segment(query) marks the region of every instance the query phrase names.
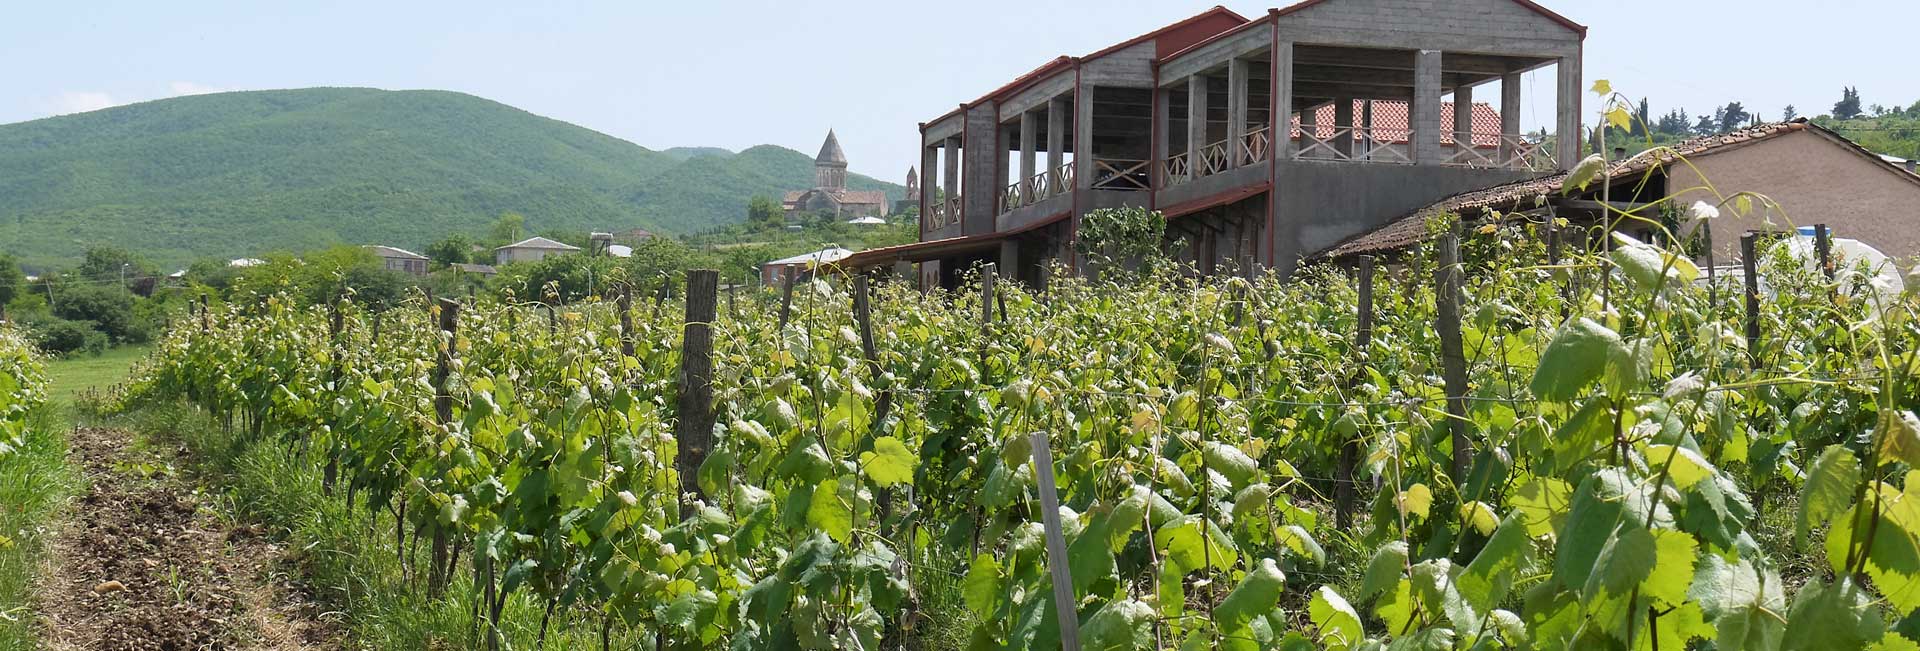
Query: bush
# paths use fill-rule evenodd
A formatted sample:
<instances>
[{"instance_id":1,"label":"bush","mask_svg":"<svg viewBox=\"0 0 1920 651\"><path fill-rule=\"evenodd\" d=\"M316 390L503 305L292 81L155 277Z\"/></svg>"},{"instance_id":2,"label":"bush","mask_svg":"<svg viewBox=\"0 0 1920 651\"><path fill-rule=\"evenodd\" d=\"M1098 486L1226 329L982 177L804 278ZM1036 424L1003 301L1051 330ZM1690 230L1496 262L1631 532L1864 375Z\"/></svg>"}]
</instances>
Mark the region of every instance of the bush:
<instances>
[{"instance_id":1,"label":"bush","mask_svg":"<svg viewBox=\"0 0 1920 651\"><path fill-rule=\"evenodd\" d=\"M77 352L98 355L110 347L111 339L88 322L54 318L50 317L27 324L29 333L37 347L48 354L67 356Z\"/></svg>"},{"instance_id":2,"label":"bush","mask_svg":"<svg viewBox=\"0 0 1920 651\"><path fill-rule=\"evenodd\" d=\"M53 315L62 319L91 322L116 343L138 343L148 340L148 332L137 324L133 313L134 295L122 287L114 286L82 285L58 290L53 303Z\"/></svg>"}]
</instances>

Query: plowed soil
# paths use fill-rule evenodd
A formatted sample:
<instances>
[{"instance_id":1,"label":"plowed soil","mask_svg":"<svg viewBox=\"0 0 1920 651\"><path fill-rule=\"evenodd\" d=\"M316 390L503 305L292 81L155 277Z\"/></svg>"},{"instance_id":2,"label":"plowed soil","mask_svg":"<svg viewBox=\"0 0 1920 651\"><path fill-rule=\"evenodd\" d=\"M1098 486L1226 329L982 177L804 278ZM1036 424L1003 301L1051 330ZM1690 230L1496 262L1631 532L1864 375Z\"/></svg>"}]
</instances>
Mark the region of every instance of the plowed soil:
<instances>
[{"instance_id":1,"label":"plowed soil","mask_svg":"<svg viewBox=\"0 0 1920 651\"><path fill-rule=\"evenodd\" d=\"M135 449L131 433L115 429L78 428L70 436L70 461L85 473L90 489L73 504L54 543L39 602L47 646L58 651L190 651L234 649L289 650L339 648L338 632L290 580L291 570L282 563L283 554L257 527L223 520L189 480L174 473L171 452Z\"/></svg>"}]
</instances>

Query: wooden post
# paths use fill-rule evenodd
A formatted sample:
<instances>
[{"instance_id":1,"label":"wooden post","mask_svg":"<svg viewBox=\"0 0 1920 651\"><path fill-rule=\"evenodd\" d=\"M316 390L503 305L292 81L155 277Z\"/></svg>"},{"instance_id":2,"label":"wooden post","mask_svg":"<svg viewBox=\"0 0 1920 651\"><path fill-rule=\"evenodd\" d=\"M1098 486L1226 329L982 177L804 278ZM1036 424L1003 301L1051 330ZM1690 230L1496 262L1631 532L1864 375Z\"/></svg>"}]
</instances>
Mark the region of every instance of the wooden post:
<instances>
[{"instance_id":1,"label":"wooden post","mask_svg":"<svg viewBox=\"0 0 1920 651\"><path fill-rule=\"evenodd\" d=\"M1564 272L1558 268L1562 261L1562 235L1557 226L1555 216L1548 214L1545 221L1547 245L1548 264L1556 269L1551 274L1559 280L1561 299L1560 311L1563 321L1570 315L1572 297L1571 274Z\"/></svg>"},{"instance_id":2,"label":"wooden post","mask_svg":"<svg viewBox=\"0 0 1920 651\"><path fill-rule=\"evenodd\" d=\"M372 316L369 346L377 346L381 337L382 321L384 312L375 311Z\"/></svg>"},{"instance_id":3,"label":"wooden post","mask_svg":"<svg viewBox=\"0 0 1920 651\"><path fill-rule=\"evenodd\" d=\"M343 347L340 340L344 327L344 317L342 305L346 300L346 293L344 288L329 305L329 381L336 396L343 391L341 385ZM327 457L323 472L323 493L331 496L337 479L338 461L331 449L324 452Z\"/></svg>"},{"instance_id":4,"label":"wooden post","mask_svg":"<svg viewBox=\"0 0 1920 651\"><path fill-rule=\"evenodd\" d=\"M1756 370L1760 364L1758 353L1761 335L1759 292L1756 262L1757 233L1749 232L1742 235L1740 242L1744 277L1745 309L1745 332L1750 365Z\"/></svg>"},{"instance_id":5,"label":"wooden post","mask_svg":"<svg viewBox=\"0 0 1920 651\"><path fill-rule=\"evenodd\" d=\"M1348 384L1349 392L1367 382L1368 359L1374 320L1373 293L1373 278L1375 267L1375 257L1363 254L1358 261L1357 273L1358 287L1357 324L1353 353L1355 372ZM1335 490L1338 527L1344 530L1349 527L1357 492L1353 475L1360 453L1360 442L1356 439L1350 439L1342 443L1337 472Z\"/></svg>"},{"instance_id":6,"label":"wooden post","mask_svg":"<svg viewBox=\"0 0 1920 651\"><path fill-rule=\"evenodd\" d=\"M550 333L557 333L558 328L557 317L557 312L555 308L552 304L542 303L542 307L546 310L548 317Z\"/></svg>"},{"instance_id":7,"label":"wooden post","mask_svg":"<svg viewBox=\"0 0 1920 651\"><path fill-rule=\"evenodd\" d=\"M617 301L617 308L619 312L619 320L621 327L621 350L624 357L633 357L635 352L633 329L633 325L631 317L631 286L623 286Z\"/></svg>"},{"instance_id":8,"label":"wooden post","mask_svg":"<svg viewBox=\"0 0 1920 651\"><path fill-rule=\"evenodd\" d=\"M1437 330L1440 336L1448 423L1452 436L1452 477L1457 486L1467 481L1468 461L1471 457L1467 437L1467 372L1461 331L1460 310L1463 271L1460 265L1457 234L1449 231L1440 238L1438 262L1435 272L1435 286L1437 313Z\"/></svg>"},{"instance_id":9,"label":"wooden post","mask_svg":"<svg viewBox=\"0 0 1920 651\"><path fill-rule=\"evenodd\" d=\"M995 284L997 273L997 263L988 263L981 266L981 298L982 312L981 323L983 327L992 322L994 309L993 300L995 293Z\"/></svg>"},{"instance_id":10,"label":"wooden post","mask_svg":"<svg viewBox=\"0 0 1920 651\"><path fill-rule=\"evenodd\" d=\"M207 332L210 328L208 298L207 294L202 294L199 298L201 328L202 332Z\"/></svg>"},{"instance_id":11,"label":"wooden post","mask_svg":"<svg viewBox=\"0 0 1920 651\"><path fill-rule=\"evenodd\" d=\"M782 270L782 298L778 324L778 329L783 331L790 318L792 301L792 294L795 274L793 268L789 267Z\"/></svg>"},{"instance_id":12,"label":"wooden post","mask_svg":"<svg viewBox=\"0 0 1920 651\"><path fill-rule=\"evenodd\" d=\"M1831 258L1831 240L1830 231L1827 224L1822 223L1814 225L1815 233L1815 248L1818 261L1827 281L1832 282L1836 274L1836 270Z\"/></svg>"},{"instance_id":13,"label":"wooden post","mask_svg":"<svg viewBox=\"0 0 1920 651\"><path fill-rule=\"evenodd\" d=\"M718 271L702 269L688 272L684 331L675 428L677 447L676 465L680 479L682 518L692 515L695 501L704 497L698 485L698 469L705 460L711 445L713 420L712 395L712 324L716 315Z\"/></svg>"},{"instance_id":14,"label":"wooden post","mask_svg":"<svg viewBox=\"0 0 1920 651\"><path fill-rule=\"evenodd\" d=\"M449 386L452 362L457 352L458 319L462 304L455 299L441 298L438 302L440 309L438 316L439 329L446 334L444 345L439 352L433 380L435 388L434 408L438 425L450 427L453 421L452 402ZM451 539L446 526L435 526L430 546L430 565L428 575L428 590L430 595L438 598L452 578Z\"/></svg>"},{"instance_id":15,"label":"wooden post","mask_svg":"<svg viewBox=\"0 0 1920 651\"><path fill-rule=\"evenodd\" d=\"M1067 549L1063 534L1049 438L1045 432L1032 432L1030 438L1034 469L1041 506L1044 531L1048 555L1048 566L1052 585L1056 616L1060 631L1061 647L1063 651L1079 651L1078 619Z\"/></svg>"}]
</instances>

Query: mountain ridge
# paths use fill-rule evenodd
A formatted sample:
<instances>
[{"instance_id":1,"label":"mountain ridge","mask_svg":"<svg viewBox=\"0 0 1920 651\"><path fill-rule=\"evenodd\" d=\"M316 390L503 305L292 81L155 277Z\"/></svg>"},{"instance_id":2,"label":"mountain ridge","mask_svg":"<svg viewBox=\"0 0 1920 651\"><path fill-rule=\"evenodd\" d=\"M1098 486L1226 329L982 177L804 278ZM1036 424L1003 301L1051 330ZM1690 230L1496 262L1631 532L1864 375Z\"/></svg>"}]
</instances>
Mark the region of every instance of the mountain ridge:
<instances>
[{"instance_id":1,"label":"mountain ridge","mask_svg":"<svg viewBox=\"0 0 1920 651\"><path fill-rule=\"evenodd\" d=\"M656 151L607 134L472 95L452 91L309 88L184 96L0 126L0 248L37 267L74 259L89 245L109 244L135 250L161 264L177 264L212 256L238 257L273 250L296 250L343 243L420 247L452 231L478 234L501 212L521 212L532 230L615 230L638 227L670 234L693 233L744 219L748 199L812 185L812 156L764 144L735 153L720 148L679 147ZM852 174L848 186L902 196L903 187Z\"/></svg>"}]
</instances>

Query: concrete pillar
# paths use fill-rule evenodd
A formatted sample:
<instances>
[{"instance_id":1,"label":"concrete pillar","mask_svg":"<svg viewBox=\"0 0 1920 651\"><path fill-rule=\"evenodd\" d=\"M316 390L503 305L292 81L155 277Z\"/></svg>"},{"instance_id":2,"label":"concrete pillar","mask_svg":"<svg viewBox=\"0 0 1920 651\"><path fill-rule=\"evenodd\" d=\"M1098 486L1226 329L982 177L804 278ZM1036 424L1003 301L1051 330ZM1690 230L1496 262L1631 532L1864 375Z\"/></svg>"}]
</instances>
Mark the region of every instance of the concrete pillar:
<instances>
[{"instance_id":1,"label":"concrete pillar","mask_svg":"<svg viewBox=\"0 0 1920 651\"><path fill-rule=\"evenodd\" d=\"M1335 108L1334 125L1336 132L1334 144L1335 149L1345 158L1351 159L1353 155L1354 130L1338 131L1340 129L1348 129L1354 125L1354 108L1355 100L1351 97L1335 97L1334 102Z\"/></svg>"},{"instance_id":2,"label":"concrete pillar","mask_svg":"<svg viewBox=\"0 0 1920 651\"><path fill-rule=\"evenodd\" d=\"M945 159L942 170L944 191L946 199L950 201L960 195L960 169L961 151L959 138L954 137L944 140L942 147Z\"/></svg>"},{"instance_id":3,"label":"concrete pillar","mask_svg":"<svg viewBox=\"0 0 1920 651\"><path fill-rule=\"evenodd\" d=\"M1019 118L1019 141L1020 153L1018 177L1017 182L1024 183L1035 175L1037 136L1037 120L1031 111L1023 111Z\"/></svg>"},{"instance_id":4,"label":"concrete pillar","mask_svg":"<svg viewBox=\"0 0 1920 651\"><path fill-rule=\"evenodd\" d=\"M1274 159L1279 160L1291 158L1294 150L1291 129L1293 106L1293 75L1294 43L1290 41L1280 41L1275 44L1271 57L1272 97L1270 101Z\"/></svg>"},{"instance_id":5,"label":"concrete pillar","mask_svg":"<svg viewBox=\"0 0 1920 651\"><path fill-rule=\"evenodd\" d=\"M1308 148L1314 147L1320 135L1318 116L1319 101L1315 99L1302 102L1300 107L1301 149L1304 153ZM1312 157L1324 158L1328 155L1324 151L1316 149L1308 155Z\"/></svg>"},{"instance_id":6,"label":"concrete pillar","mask_svg":"<svg viewBox=\"0 0 1920 651\"><path fill-rule=\"evenodd\" d=\"M1019 242L1013 238L1002 239L999 245L998 273L1006 278L1017 279L1024 275L1019 266Z\"/></svg>"},{"instance_id":7,"label":"concrete pillar","mask_svg":"<svg viewBox=\"0 0 1920 651\"><path fill-rule=\"evenodd\" d=\"M1197 73L1188 79L1187 152L1188 180L1201 176L1203 149L1207 144L1208 77Z\"/></svg>"},{"instance_id":8,"label":"concrete pillar","mask_svg":"<svg viewBox=\"0 0 1920 651\"><path fill-rule=\"evenodd\" d=\"M1501 79L1501 127L1502 139L1500 149L1500 161L1504 163L1512 159L1517 152L1506 137L1521 134L1521 101L1521 74L1516 72L1503 75Z\"/></svg>"},{"instance_id":9,"label":"concrete pillar","mask_svg":"<svg viewBox=\"0 0 1920 651\"><path fill-rule=\"evenodd\" d=\"M924 177L920 186L920 209L922 217L922 224L926 223L926 217L939 200L940 178L938 174L938 165L940 153L938 146L927 146L923 143L920 169Z\"/></svg>"},{"instance_id":10,"label":"concrete pillar","mask_svg":"<svg viewBox=\"0 0 1920 651\"><path fill-rule=\"evenodd\" d=\"M1472 140L1469 133L1473 127L1473 88L1461 82L1455 89L1453 104L1453 137L1457 148L1464 150L1472 148Z\"/></svg>"},{"instance_id":11,"label":"concrete pillar","mask_svg":"<svg viewBox=\"0 0 1920 651\"><path fill-rule=\"evenodd\" d=\"M1372 131L1374 119L1374 100L1368 99L1361 102L1361 114L1356 132L1358 142L1356 146L1360 148L1360 153L1355 155L1364 158L1370 158L1369 153L1373 148L1377 139Z\"/></svg>"},{"instance_id":12,"label":"concrete pillar","mask_svg":"<svg viewBox=\"0 0 1920 651\"><path fill-rule=\"evenodd\" d=\"M1157 187L1165 187L1177 180L1166 177L1166 161L1174 155L1171 149L1171 100L1174 91L1164 88L1156 88L1154 92L1154 115L1152 151L1153 163L1152 167Z\"/></svg>"},{"instance_id":13,"label":"concrete pillar","mask_svg":"<svg viewBox=\"0 0 1920 651\"><path fill-rule=\"evenodd\" d=\"M1074 165L1077 188L1091 188L1095 181L1095 164L1096 158L1093 151L1093 115L1095 86L1083 83L1076 98L1073 132L1074 136Z\"/></svg>"},{"instance_id":14,"label":"concrete pillar","mask_svg":"<svg viewBox=\"0 0 1920 651\"><path fill-rule=\"evenodd\" d=\"M1067 103L1063 97L1054 97L1049 100L1047 106L1047 173L1051 175L1057 172L1065 162L1065 145L1068 119L1066 115ZM1058 179L1050 177L1048 187L1050 194L1062 191L1057 185Z\"/></svg>"},{"instance_id":15,"label":"concrete pillar","mask_svg":"<svg viewBox=\"0 0 1920 651\"><path fill-rule=\"evenodd\" d=\"M1228 122L1226 134L1228 145L1228 153L1227 164L1230 169L1244 164L1243 153L1249 108L1249 61L1241 58L1233 58L1228 61Z\"/></svg>"},{"instance_id":16,"label":"concrete pillar","mask_svg":"<svg viewBox=\"0 0 1920 651\"><path fill-rule=\"evenodd\" d=\"M1582 94L1582 72L1581 54L1576 52L1568 56L1561 57L1557 63L1557 109L1556 132L1557 146L1556 155L1560 169L1568 169L1577 164L1581 156L1581 144L1582 128L1580 122Z\"/></svg>"},{"instance_id":17,"label":"concrete pillar","mask_svg":"<svg viewBox=\"0 0 1920 651\"><path fill-rule=\"evenodd\" d=\"M1437 50L1421 50L1415 54L1415 81L1409 119L1413 132L1411 142L1414 162L1418 164L1441 164L1446 158L1440 147L1442 78L1442 53Z\"/></svg>"}]
</instances>

